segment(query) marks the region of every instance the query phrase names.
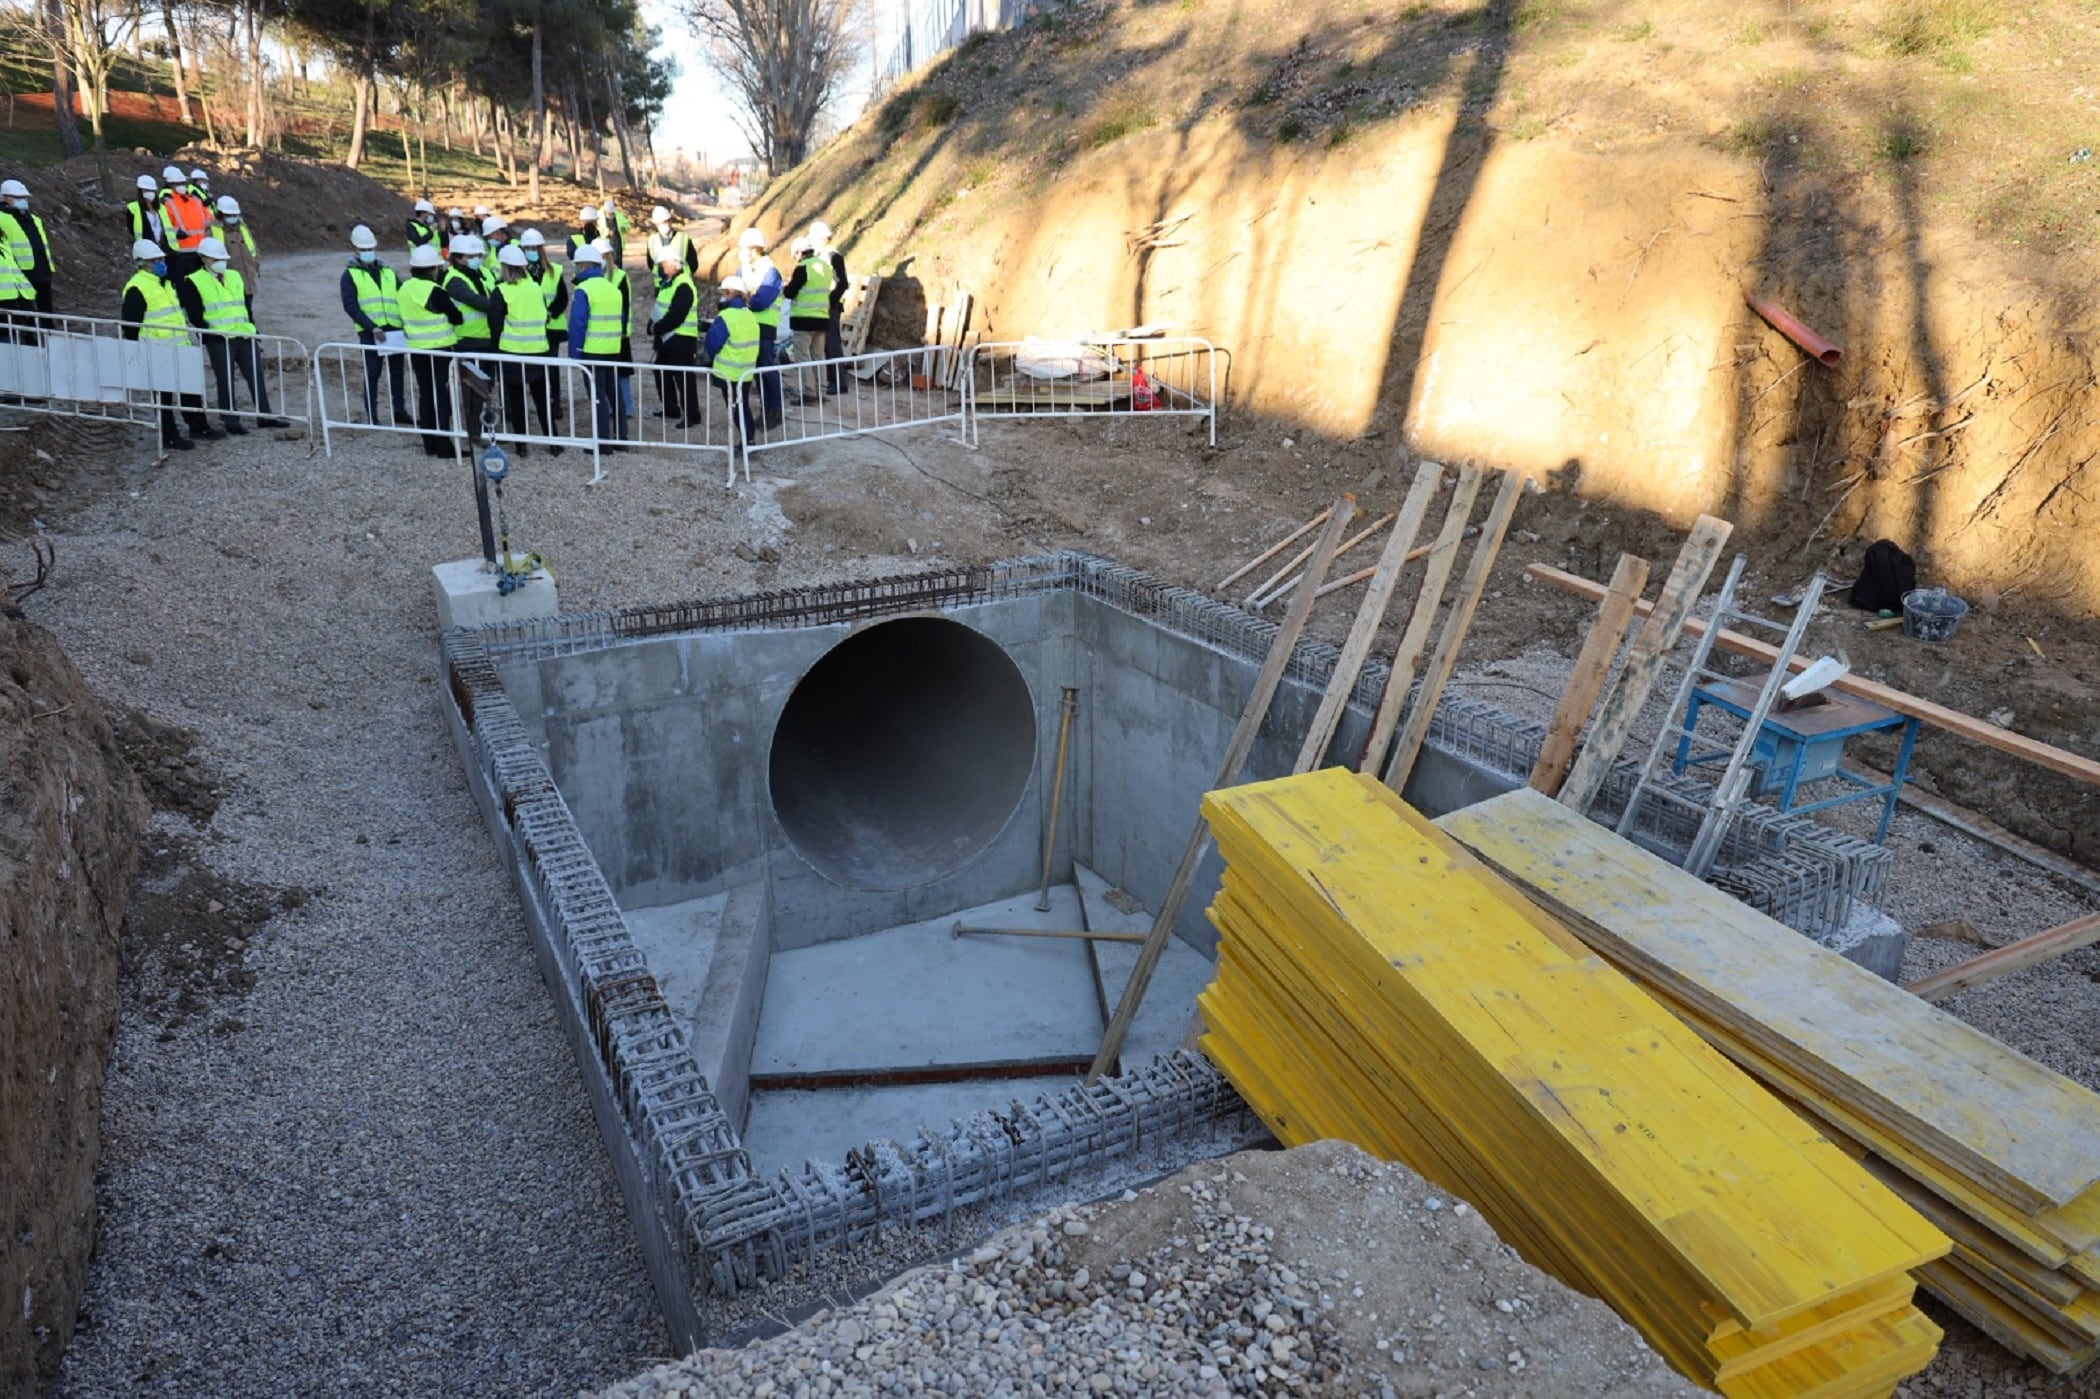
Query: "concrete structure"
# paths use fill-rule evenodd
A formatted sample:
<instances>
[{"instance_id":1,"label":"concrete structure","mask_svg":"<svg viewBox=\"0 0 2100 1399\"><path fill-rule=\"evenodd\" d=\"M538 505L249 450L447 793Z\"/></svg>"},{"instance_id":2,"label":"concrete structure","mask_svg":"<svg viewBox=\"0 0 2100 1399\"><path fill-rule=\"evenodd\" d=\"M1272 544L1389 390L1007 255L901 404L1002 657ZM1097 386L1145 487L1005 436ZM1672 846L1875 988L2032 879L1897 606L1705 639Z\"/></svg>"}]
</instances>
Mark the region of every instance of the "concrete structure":
<instances>
[{"instance_id":1,"label":"concrete structure","mask_svg":"<svg viewBox=\"0 0 2100 1399\"><path fill-rule=\"evenodd\" d=\"M503 622L555 616L559 610L556 586L551 572L541 567L527 577L525 585L506 595L499 592L496 570L481 558L438 564L432 569L440 631Z\"/></svg>"},{"instance_id":2,"label":"concrete structure","mask_svg":"<svg viewBox=\"0 0 2100 1399\"><path fill-rule=\"evenodd\" d=\"M1090 889L1090 919L1118 886L1127 927L1142 929L1164 888L1275 627L1103 560L1070 553L944 572L656 608L509 623L444 638L455 734L493 833L511 857L544 969L563 1011L676 1340L700 1339L706 1294L747 1287L832 1244L1055 1180L1083 1195L1089 1173L1143 1141L1225 1145L1251 1129L1239 1100L1200 1056L1139 1054L1176 1044L1215 939L1202 913L1221 866L1213 855L1177 928L1181 969L1162 980L1119 1077L1018 1100L1018 1077L1084 1062L1135 951L1020 939L940 939L958 914L1071 925L1073 903L1033 915L1063 685L1081 697L1056 839L1055 881ZM1753 809L1726 841L1713 881L1805 931L1828 936L1877 895L1887 853L1799 820ZM1515 786L1530 767L1542 730L1456 693L1441 703L1406 796L1432 816ZM892 1103L885 1141L765 1176L742 1140L797 1104L771 1094L804 1094L802 1109L873 1126ZM1250 779L1286 771L1336 655L1310 642L1298 648L1247 767ZM919 1129L925 1084L979 1076L994 1110ZM1361 745L1386 672L1374 665L1363 674L1332 753L1347 762ZM1645 844L1681 851L1690 833L1662 823L1640 833ZM1624 765L1598 805L1608 818L1632 786ZM857 1095L830 1113L819 1095L849 1089Z\"/></svg>"}]
</instances>

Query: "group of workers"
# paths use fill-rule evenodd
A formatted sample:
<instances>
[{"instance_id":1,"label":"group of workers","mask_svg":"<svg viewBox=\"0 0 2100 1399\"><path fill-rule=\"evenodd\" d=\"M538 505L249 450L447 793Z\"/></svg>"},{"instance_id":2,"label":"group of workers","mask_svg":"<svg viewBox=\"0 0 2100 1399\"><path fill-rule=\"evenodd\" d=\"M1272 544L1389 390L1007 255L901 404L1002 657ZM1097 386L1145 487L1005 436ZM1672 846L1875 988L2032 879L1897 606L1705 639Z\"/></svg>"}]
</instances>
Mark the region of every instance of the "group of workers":
<instances>
[{"instance_id":1,"label":"group of workers","mask_svg":"<svg viewBox=\"0 0 2100 1399\"><path fill-rule=\"evenodd\" d=\"M353 227L339 297L363 351L363 395L367 421L380 422L382 386L394 425L416 427L429 454L452 456L453 409L444 354L463 354L498 383L506 433L528 436L531 417L552 437L565 406L550 390L550 357L590 364L597 438L620 449L635 417L632 287L623 264L631 223L614 203L585 206L566 245L566 274L538 228L517 229L490 208L450 209L442 220L430 200L418 199L406 224L406 277L381 258L378 235L365 223ZM784 278L756 227L740 235L737 271L721 280L712 317L701 305L698 249L664 206L655 207L644 244L655 296L643 324L653 344L661 417L688 429L703 425L705 408L693 370L705 367L745 441L783 425L786 397L779 374L758 371L793 359L811 362L841 358L840 316L847 279L845 261L821 220L793 242L793 271ZM212 369L220 423L213 427L200 394L161 394L161 444L173 451L248 431L235 409L235 378L246 382L259 423L276 427L257 353L254 300L261 273L257 245L234 197L212 197L207 172L169 165L158 180L142 174L125 214L135 268L123 289L120 314L127 340L186 339L195 331ZM27 191L12 179L0 185L0 309L50 310L50 256L41 221L27 212ZM816 392L844 392L845 378L836 364Z\"/></svg>"}]
</instances>

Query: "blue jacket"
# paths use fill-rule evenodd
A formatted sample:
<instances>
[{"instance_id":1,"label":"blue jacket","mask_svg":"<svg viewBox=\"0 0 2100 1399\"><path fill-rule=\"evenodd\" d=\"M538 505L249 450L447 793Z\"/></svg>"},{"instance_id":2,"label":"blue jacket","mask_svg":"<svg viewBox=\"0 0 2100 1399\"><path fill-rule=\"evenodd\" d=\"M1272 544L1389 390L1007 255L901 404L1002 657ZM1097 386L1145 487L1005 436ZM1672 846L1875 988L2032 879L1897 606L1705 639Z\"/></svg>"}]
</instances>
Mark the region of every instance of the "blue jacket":
<instances>
[{"instance_id":1,"label":"blue jacket","mask_svg":"<svg viewBox=\"0 0 2100 1399\"><path fill-rule=\"evenodd\" d=\"M748 299L748 308L755 312L767 311L781 296L784 284L778 270L769 263L766 270L762 275L757 289L751 293Z\"/></svg>"},{"instance_id":2,"label":"blue jacket","mask_svg":"<svg viewBox=\"0 0 2100 1399\"><path fill-rule=\"evenodd\" d=\"M568 312L567 341L567 353L570 358L581 358L586 339L589 316L589 301L579 290L585 282L601 275L602 268L588 264L573 266L576 293L571 296Z\"/></svg>"},{"instance_id":3,"label":"blue jacket","mask_svg":"<svg viewBox=\"0 0 2100 1399\"><path fill-rule=\"evenodd\" d=\"M702 363L711 363L715 355L727 344L729 332L726 322L718 315L710 320L704 340L700 359ZM721 300L720 307L726 309L746 307L747 303L743 296L732 295Z\"/></svg>"}]
</instances>

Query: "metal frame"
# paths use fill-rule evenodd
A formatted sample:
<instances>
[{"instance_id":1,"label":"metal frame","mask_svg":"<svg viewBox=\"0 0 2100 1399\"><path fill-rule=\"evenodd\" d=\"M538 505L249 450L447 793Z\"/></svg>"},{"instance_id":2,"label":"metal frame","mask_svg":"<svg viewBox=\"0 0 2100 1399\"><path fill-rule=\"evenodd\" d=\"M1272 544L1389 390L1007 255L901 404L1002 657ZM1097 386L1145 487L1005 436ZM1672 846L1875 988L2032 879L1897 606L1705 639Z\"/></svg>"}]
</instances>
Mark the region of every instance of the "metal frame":
<instances>
[{"instance_id":1,"label":"metal frame","mask_svg":"<svg viewBox=\"0 0 2100 1399\"><path fill-rule=\"evenodd\" d=\"M275 400L268 415L253 407L222 409L216 405L204 331L185 327L183 339L125 339L124 331L136 328L119 319L47 313L9 313L0 322L0 391L13 411L155 427L163 407L159 394L196 395L205 401L201 410L177 405L176 412L197 411L254 422L268 416L312 429L313 393L307 346L292 337L261 334L240 338L254 341L257 372Z\"/></svg>"},{"instance_id":2,"label":"metal frame","mask_svg":"<svg viewBox=\"0 0 2100 1399\"><path fill-rule=\"evenodd\" d=\"M978 426L983 419L1100 416L1119 418L1199 417L1206 421L1209 445L1216 446L1218 387L1218 352L1212 341L1194 336L1143 337L1097 336L1073 338L1113 366L1105 379L1037 379L1021 373L1016 366L1019 354L1043 347L1043 342L984 342L970 348L963 358L961 376L969 402L970 446L978 444ZM1143 369L1160 401L1152 408L1138 409L1134 393L1116 398L1115 386L1129 388L1136 370ZM1102 399L1082 389L1086 385L1109 385L1110 394ZM997 402L1004 395L1018 395L1025 384L1029 401Z\"/></svg>"},{"instance_id":3,"label":"metal frame","mask_svg":"<svg viewBox=\"0 0 2100 1399\"><path fill-rule=\"evenodd\" d=\"M760 405L766 376L780 379L784 399L790 391L814 402L785 403L783 425L744 447L745 475L749 480L749 459L752 454L824 441L953 421L958 424L958 441L973 446L968 388L958 392L913 367L935 352L923 346L803 363L798 361L756 369L749 392ZM842 395L827 395L820 390L834 370L844 376L849 389Z\"/></svg>"},{"instance_id":4,"label":"metal frame","mask_svg":"<svg viewBox=\"0 0 2100 1399\"><path fill-rule=\"evenodd\" d=\"M591 372L597 363L552 357L519 357L487 352L380 350L380 355L426 355L441 364L452 400L453 431L447 435L464 445L464 400L459 388L457 366L467 362L482 367L494 381L499 420L491 435L495 441L512 446L523 444L579 449L589 453L593 464L592 483L603 479L601 441L596 432L595 397ZM354 342L328 342L315 348L310 360L323 452L333 456L333 435L338 432L369 432L418 437L426 432L413 424L368 421L363 414L363 355L378 348ZM513 432L507 427L502 377L493 370L506 360L541 369L547 374L549 414L572 428L569 432L533 431L533 415L528 401L524 433ZM404 382L413 380L413 365L404 364Z\"/></svg>"}]
</instances>

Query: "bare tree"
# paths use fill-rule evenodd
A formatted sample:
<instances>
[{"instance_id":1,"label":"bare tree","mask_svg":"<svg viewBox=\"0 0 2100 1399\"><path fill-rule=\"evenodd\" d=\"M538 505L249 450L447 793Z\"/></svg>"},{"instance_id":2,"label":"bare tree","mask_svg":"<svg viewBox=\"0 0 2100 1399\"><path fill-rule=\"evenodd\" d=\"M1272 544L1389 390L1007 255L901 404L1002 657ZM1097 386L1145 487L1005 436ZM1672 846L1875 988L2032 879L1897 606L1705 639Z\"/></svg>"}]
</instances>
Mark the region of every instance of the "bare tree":
<instances>
[{"instance_id":1,"label":"bare tree","mask_svg":"<svg viewBox=\"0 0 2100 1399\"><path fill-rule=\"evenodd\" d=\"M694 32L708 43L710 60L730 86L743 109L738 120L757 153L775 174L800 163L808 155L817 118L845 76L854 55L850 23L859 0L687 0L687 15Z\"/></svg>"}]
</instances>

